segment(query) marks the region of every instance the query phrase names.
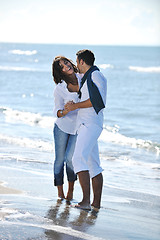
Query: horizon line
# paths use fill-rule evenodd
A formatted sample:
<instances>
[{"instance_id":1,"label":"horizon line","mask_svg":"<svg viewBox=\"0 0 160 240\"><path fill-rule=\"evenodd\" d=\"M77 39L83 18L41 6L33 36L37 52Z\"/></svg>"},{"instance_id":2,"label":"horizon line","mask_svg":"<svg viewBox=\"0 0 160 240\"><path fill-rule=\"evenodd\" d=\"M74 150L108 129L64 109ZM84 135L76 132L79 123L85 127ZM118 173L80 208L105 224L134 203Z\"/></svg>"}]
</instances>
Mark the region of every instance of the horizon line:
<instances>
[{"instance_id":1,"label":"horizon line","mask_svg":"<svg viewBox=\"0 0 160 240\"><path fill-rule=\"evenodd\" d=\"M18 42L4 41L0 41L0 44L6 44L4 43L9 44L35 44L39 45L37 44L48 45L71 45L80 46L78 45L85 46L83 45L88 46L106 46L121 47L160 47L160 43L159 45L148 45L136 44L138 45L130 44L91 44L85 43L87 44L83 43L82 44L78 43L51 43L43 42L45 43L37 42Z\"/></svg>"}]
</instances>

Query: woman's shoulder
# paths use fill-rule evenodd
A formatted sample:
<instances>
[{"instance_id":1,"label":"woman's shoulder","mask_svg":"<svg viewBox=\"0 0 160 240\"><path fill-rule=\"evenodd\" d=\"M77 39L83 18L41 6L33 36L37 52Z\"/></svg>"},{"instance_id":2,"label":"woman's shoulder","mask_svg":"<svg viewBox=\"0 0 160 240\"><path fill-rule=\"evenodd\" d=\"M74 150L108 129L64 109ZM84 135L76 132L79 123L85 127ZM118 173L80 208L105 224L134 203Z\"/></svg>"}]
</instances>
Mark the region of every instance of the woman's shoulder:
<instances>
[{"instance_id":1,"label":"woman's shoulder","mask_svg":"<svg viewBox=\"0 0 160 240\"><path fill-rule=\"evenodd\" d=\"M68 89L67 88L67 83L66 85L65 81L61 81L63 82L57 84L54 90L54 95L58 95L63 96L67 94Z\"/></svg>"},{"instance_id":2,"label":"woman's shoulder","mask_svg":"<svg viewBox=\"0 0 160 240\"><path fill-rule=\"evenodd\" d=\"M66 82L63 80L62 81L62 82L57 84L57 88L66 88L67 86Z\"/></svg>"},{"instance_id":3,"label":"woman's shoulder","mask_svg":"<svg viewBox=\"0 0 160 240\"><path fill-rule=\"evenodd\" d=\"M55 88L55 91L62 90L67 88L67 85L65 81L61 81L63 82L57 84Z\"/></svg>"}]
</instances>

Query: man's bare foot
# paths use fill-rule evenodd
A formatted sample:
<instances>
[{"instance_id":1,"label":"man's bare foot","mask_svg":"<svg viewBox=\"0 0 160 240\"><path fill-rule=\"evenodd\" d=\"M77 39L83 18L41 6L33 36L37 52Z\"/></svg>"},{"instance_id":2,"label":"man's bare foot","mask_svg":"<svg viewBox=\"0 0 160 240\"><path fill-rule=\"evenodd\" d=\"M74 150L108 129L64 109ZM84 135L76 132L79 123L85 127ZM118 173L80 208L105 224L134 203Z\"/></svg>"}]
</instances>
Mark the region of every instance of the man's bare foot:
<instances>
[{"instance_id":1,"label":"man's bare foot","mask_svg":"<svg viewBox=\"0 0 160 240\"><path fill-rule=\"evenodd\" d=\"M65 199L65 196L58 196L58 199L62 200Z\"/></svg>"},{"instance_id":2,"label":"man's bare foot","mask_svg":"<svg viewBox=\"0 0 160 240\"><path fill-rule=\"evenodd\" d=\"M94 201L91 205L91 207L95 208L100 209L100 206L97 204L94 203Z\"/></svg>"},{"instance_id":3,"label":"man's bare foot","mask_svg":"<svg viewBox=\"0 0 160 240\"><path fill-rule=\"evenodd\" d=\"M90 203L88 203L81 201L83 202L79 202L79 203L74 205L75 208L77 208L85 210L89 210L90 211L91 210L91 206Z\"/></svg>"},{"instance_id":4,"label":"man's bare foot","mask_svg":"<svg viewBox=\"0 0 160 240\"><path fill-rule=\"evenodd\" d=\"M75 203L74 207L80 209L90 211L91 210L91 206L89 205L84 205L80 204L82 205L76 204Z\"/></svg>"}]
</instances>

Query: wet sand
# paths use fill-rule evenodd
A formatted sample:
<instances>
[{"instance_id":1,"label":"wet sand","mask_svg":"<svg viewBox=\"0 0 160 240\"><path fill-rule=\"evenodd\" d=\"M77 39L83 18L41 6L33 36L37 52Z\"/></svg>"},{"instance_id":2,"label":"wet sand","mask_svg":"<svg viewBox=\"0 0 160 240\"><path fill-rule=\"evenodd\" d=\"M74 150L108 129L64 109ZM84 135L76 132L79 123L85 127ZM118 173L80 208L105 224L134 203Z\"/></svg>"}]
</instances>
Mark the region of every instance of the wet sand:
<instances>
[{"instance_id":1,"label":"wet sand","mask_svg":"<svg viewBox=\"0 0 160 240\"><path fill-rule=\"evenodd\" d=\"M0 194L18 194L22 193L22 192L16 189L10 188L3 185L5 183L1 182L0 183Z\"/></svg>"},{"instance_id":2,"label":"wet sand","mask_svg":"<svg viewBox=\"0 0 160 240\"><path fill-rule=\"evenodd\" d=\"M89 212L74 208L71 205L81 200L82 195L78 180L75 185L74 198L73 202L69 202L57 200L57 190L53 185L52 172L48 172L48 174L28 170L5 167L1 167L0 170L1 181L0 188L0 239L25 240L31 239L42 240L71 240L86 239L98 240L102 239L111 240L126 240L130 239L143 240L158 240L160 235L159 225L160 221L159 217L160 197L155 196L148 194L137 193L119 189L115 189L104 186L102 200L102 207L97 215L95 212L89 211ZM66 183L64 187L68 187Z\"/></svg>"}]
</instances>

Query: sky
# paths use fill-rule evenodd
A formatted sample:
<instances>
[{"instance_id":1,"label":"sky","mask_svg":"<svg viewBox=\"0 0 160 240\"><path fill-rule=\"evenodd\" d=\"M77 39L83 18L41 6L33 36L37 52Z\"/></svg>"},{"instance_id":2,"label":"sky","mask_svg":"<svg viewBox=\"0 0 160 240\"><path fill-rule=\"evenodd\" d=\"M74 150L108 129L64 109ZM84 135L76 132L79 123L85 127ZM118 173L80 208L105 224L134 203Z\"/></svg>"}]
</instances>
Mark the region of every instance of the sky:
<instances>
[{"instance_id":1,"label":"sky","mask_svg":"<svg viewBox=\"0 0 160 240\"><path fill-rule=\"evenodd\" d=\"M0 0L0 42L46 43L71 44L107 45L129 45L152 46L160 46L160 0L77 0L17 0Z\"/></svg>"}]
</instances>

